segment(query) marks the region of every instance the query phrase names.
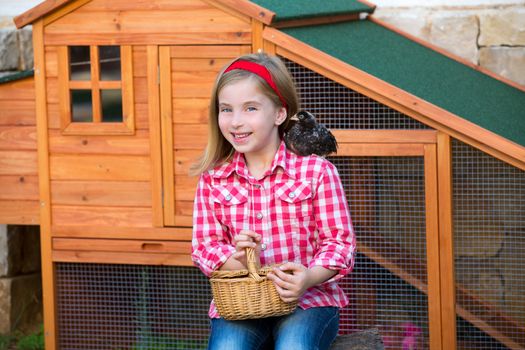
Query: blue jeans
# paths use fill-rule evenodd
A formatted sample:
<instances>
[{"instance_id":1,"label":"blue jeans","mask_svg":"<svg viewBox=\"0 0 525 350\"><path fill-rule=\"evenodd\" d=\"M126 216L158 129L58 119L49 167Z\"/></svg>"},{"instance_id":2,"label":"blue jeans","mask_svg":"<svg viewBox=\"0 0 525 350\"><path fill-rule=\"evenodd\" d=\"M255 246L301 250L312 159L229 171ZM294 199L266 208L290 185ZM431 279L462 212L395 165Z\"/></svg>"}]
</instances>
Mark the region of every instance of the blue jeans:
<instances>
[{"instance_id":1,"label":"blue jeans","mask_svg":"<svg viewBox=\"0 0 525 350\"><path fill-rule=\"evenodd\" d=\"M208 350L265 350L269 349L282 350L321 350L328 349L337 335L339 326L339 309L335 307L320 307L304 310L298 307L292 314L283 316L249 320L229 321L221 318L211 320L211 332L208 346Z\"/></svg>"}]
</instances>

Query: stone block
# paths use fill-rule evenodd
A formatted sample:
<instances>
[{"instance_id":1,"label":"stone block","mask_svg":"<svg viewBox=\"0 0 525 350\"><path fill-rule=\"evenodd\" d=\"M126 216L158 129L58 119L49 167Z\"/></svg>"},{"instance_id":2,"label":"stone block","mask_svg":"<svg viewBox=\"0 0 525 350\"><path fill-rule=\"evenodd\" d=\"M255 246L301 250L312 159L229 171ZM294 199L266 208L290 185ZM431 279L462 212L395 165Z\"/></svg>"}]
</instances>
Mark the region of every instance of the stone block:
<instances>
[{"instance_id":1,"label":"stone block","mask_svg":"<svg viewBox=\"0 0 525 350\"><path fill-rule=\"evenodd\" d=\"M452 13L450 14L447 13L443 14L436 14L430 17L430 23L429 40L434 44L452 53L469 61L475 65L478 61L478 52L477 39L479 31L479 27L477 17L471 14Z\"/></svg>"},{"instance_id":2,"label":"stone block","mask_svg":"<svg viewBox=\"0 0 525 350\"><path fill-rule=\"evenodd\" d=\"M400 10L391 10L393 9L383 10L379 8L374 13L374 17L394 26L402 31L427 41L429 37L429 25L427 19L428 15L428 11L418 10L414 10L409 12Z\"/></svg>"},{"instance_id":3,"label":"stone block","mask_svg":"<svg viewBox=\"0 0 525 350\"><path fill-rule=\"evenodd\" d=\"M18 37L20 57L19 68L21 70L28 70L33 68L34 64L33 52L32 35L32 28L26 27L17 31Z\"/></svg>"},{"instance_id":4,"label":"stone block","mask_svg":"<svg viewBox=\"0 0 525 350\"><path fill-rule=\"evenodd\" d=\"M0 43L2 43L0 46L0 71L14 70L18 69L19 58L18 39L16 30L8 28L0 29Z\"/></svg>"},{"instance_id":5,"label":"stone block","mask_svg":"<svg viewBox=\"0 0 525 350\"><path fill-rule=\"evenodd\" d=\"M11 332L16 329L19 330L32 329L35 325L42 322L42 295L41 278L40 274L27 275L9 278L0 278L0 334L5 334Z\"/></svg>"},{"instance_id":6,"label":"stone block","mask_svg":"<svg viewBox=\"0 0 525 350\"><path fill-rule=\"evenodd\" d=\"M487 68L495 73L511 80L521 85L525 85L525 47L486 47L480 49L480 54L479 58L480 62L480 66Z\"/></svg>"},{"instance_id":7,"label":"stone block","mask_svg":"<svg viewBox=\"0 0 525 350\"><path fill-rule=\"evenodd\" d=\"M503 10L495 10L485 12L479 16L480 22L480 29L479 46L498 46L502 45L511 46L521 46L525 45L525 7L521 7L517 8L511 8Z\"/></svg>"},{"instance_id":8,"label":"stone block","mask_svg":"<svg viewBox=\"0 0 525 350\"><path fill-rule=\"evenodd\" d=\"M347 335L338 336L332 345L330 349L333 350L382 350L385 348L382 341L381 336L377 328L373 328L362 331L357 332Z\"/></svg>"},{"instance_id":9,"label":"stone block","mask_svg":"<svg viewBox=\"0 0 525 350\"><path fill-rule=\"evenodd\" d=\"M20 274L26 274L40 271L40 239L38 226L34 226L0 225L0 277L13 276Z\"/></svg>"}]
</instances>

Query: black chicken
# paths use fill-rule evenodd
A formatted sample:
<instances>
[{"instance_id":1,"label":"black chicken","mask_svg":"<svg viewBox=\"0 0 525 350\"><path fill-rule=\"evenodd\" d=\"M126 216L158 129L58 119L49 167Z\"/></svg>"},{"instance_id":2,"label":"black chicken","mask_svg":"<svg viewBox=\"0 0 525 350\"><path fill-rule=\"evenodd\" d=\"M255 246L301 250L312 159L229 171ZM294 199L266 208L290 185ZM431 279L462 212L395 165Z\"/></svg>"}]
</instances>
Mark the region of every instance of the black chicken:
<instances>
[{"instance_id":1,"label":"black chicken","mask_svg":"<svg viewBox=\"0 0 525 350\"><path fill-rule=\"evenodd\" d=\"M299 111L296 116L291 118L292 124L284 136L284 140L288 149L299 155L304 156L315 154L323 157L332 153L337 153L337 141L331 132L322 124L317 122L314 115L307 111Z\"/></svg>"}]
</instances>

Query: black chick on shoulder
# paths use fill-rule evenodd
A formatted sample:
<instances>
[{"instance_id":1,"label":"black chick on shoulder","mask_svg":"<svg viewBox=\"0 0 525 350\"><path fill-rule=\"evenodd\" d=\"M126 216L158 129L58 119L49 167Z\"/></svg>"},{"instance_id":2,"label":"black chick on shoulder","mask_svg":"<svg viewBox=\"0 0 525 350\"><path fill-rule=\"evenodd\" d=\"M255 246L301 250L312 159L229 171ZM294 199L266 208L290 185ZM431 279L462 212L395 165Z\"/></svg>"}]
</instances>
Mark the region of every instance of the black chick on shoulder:
<instances>
[{"instance_id":1,"label":"black chick on shoulder","mask_svg":"<svg viewBox=\"0 0 525 350\"><path fill-rule=\"evenodd\" d=\"M337 142L335 138L325 125L318 123L315 117L312 113L303 110L298 112L297 115L291 118L292 124L284 136L285 143L288 149L301 156L305 156L315 154L323 157L337 152Z\"/></svg>"}]
</instances>

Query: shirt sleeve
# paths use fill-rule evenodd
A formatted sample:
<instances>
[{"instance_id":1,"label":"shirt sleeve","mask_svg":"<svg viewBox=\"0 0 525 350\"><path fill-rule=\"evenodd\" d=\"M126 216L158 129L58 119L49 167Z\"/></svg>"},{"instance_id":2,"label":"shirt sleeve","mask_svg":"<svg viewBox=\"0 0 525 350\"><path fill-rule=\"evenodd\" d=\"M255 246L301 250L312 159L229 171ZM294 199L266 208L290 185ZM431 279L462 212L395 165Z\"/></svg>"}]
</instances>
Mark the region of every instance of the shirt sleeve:
<instances>
[{"instance_id":1,"label":"shirt sleeve","mask_svg":"<svg viewBox=\"0 0 525 350\"><path fill-rule=\"evenodd\" d=\"M336 167L331 163L326 160L326 166L319 179L313 206L318 232L318 247L309 267L316 266L322 266L328 269L339 271L336 275L327 282L330 282L341 278L352 270L354 263L354 257L356 246L356 239L349 212L345 193Z\"/></svg>"},{"instance_id":2,"label":"shirt sleeve","mask_svg":"<svg viewBox=\"0 0 525 350\"><path fill-rule=\"evenodd\" d=\"M194 202L193 221L192 256L193 261L201 270L206 276L210 276L212 272L218 269L235 252L235 248L231 243L230 236L224 227L216 218L213 206L211 194L211 176L207 173L201 175L197 188Z\"/></svg>"}]
</instances>

